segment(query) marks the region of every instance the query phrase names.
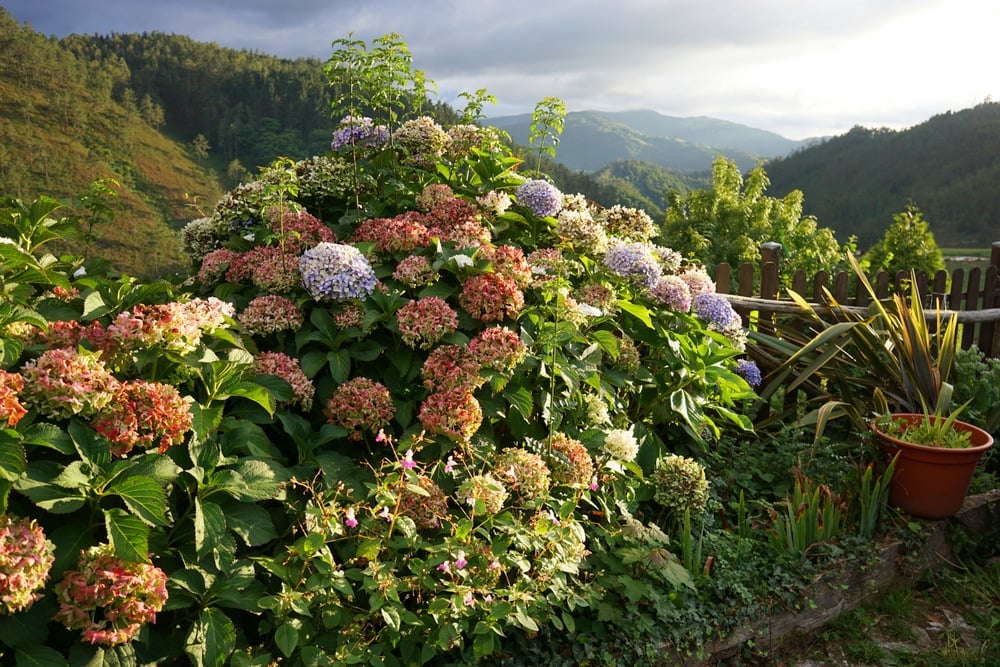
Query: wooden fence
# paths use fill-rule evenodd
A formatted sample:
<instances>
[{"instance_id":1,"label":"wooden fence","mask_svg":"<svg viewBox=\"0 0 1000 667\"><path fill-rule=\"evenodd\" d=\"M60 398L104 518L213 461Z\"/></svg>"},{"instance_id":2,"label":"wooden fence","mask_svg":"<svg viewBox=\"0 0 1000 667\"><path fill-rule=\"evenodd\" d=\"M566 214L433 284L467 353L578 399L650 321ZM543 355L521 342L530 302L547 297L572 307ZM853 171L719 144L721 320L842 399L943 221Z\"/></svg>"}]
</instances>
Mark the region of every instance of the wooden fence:
<instances>
[{"instance_id":1,"label":"wooden fence","mask_svg":"<svg viewBox=\"0 0 1000 667\"><path fill-rule=\"evenodd\" d=\"M1000 260L1000 242L993 242L991 249L990 265L983 269L974 267L967 270L958 267L949 275L944 269L929 277L925 272L917 272L916 281L929 316L935 316L939 307L943 317L957 316L961 329L961 345L964 350L976 344L987 356L1000 358ZM743 316L745 323L765 327L776 313L794 315L802 310L785 295L779 279L781 248L779 243L766 243L761 246L760 264L746 263L739 266L734 276L731 265L724 263L717 266L715 276L716 288L719 293L726 294L736 310ZM792 276L790 288L819 309L828 304L824 287L839 304L867 312L871 301L865 289L857 290L857 278L853 273L844 271L831 275L822 270L810 278L800 270ZM879 299L888 297L910 279L910 272L901 271L894 277L884 272L868 277Z\"/></svg>"}]
</instances>

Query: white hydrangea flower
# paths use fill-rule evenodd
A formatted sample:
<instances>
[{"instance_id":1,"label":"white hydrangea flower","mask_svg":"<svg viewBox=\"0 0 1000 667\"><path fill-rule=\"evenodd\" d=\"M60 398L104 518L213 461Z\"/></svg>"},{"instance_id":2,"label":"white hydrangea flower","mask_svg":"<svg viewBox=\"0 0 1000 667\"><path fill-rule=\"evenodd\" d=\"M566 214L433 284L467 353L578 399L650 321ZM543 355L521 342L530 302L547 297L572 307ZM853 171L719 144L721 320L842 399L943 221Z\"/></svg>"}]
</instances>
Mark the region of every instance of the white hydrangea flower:
<instances>
[{"instance_id":1,"label":"white hydrangea flower","mask_svg":"<svg viewBox=\"0 0 1000 667\"><path fill-rule=\"evenodd\" d=\"M627 429L615 429L608 431L605 438L604 447L609 454L616 459L624 461L633 461L638 454L639 444L632 431L633 427Z\"/></svg>"}]
</instances>

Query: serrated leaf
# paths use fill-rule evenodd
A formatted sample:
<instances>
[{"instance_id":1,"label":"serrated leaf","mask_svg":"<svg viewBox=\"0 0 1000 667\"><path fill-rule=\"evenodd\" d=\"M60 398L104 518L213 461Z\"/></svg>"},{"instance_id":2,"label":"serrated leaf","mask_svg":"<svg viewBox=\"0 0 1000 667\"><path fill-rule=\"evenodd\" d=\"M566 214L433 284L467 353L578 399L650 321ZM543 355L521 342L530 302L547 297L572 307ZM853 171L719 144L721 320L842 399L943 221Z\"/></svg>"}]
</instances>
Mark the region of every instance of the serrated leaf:
<instances>
[{"instance_id":1,"label":"serrated leaf","mask_svg":"<svg viewBox=\"0 0 1000 667\"><path fill-rule=\"evenodd\" d=\"M112 468L112 475L137 475L149 477L161 484L168 484L174 481L183 470L168 456L152 452L144 455L115 462Z\"/></svg>"},{"instance_id":2,"label":"serrated leaf","mask_svg":"<svg viewBox=\"0 0 1000 667\"><path fill-rule=\"evenodd\" d=\"M67 489L52 484L51 480L57 476L61 469L55 462L47 462L43 461L29 463L24 474L14 484L14 488L27 497L39 507L48 511L59 514L70 513L82 507L86 499L81 490Z\"/></svg>"},{"instance_id":3,"label":"serrated leaf","mask_svg":"<svg viewBox=\"0 0 1000 667\"><path fill-rule=\"evenodd\" d=\"M111 455L109 446L106 440L97 434L94 430L73 418L69 424L67 429L77 452L84 460L100 469L108 467L111 462Z\"/></svg>"},{"instance_id":4,"label":"serrated leaf","mask_svg":"<svg viewBox=\"0 0 1000 667\"><path fill-rule=\"evenodd\" d=\"M149 553L148 540L149 530L148 526L136 517L116 508L104 511L106 531L110 543L113 547L116 555L125 560L135 562L149 562Z\"/></svg>"},{"instance_id":5,"label":"serrated leaf","mask_svg":"<svg viewBox=\"0 0 1000 667\"><path fill-rule=\"evenodd\" d=\"M314 378L317 374L327 363L327 355L324 351L314 350L304 354L301 359L300 365L304 374L310 378Z\"/></svg>"},{"instance_id":6,"label":"serrated leaf","mask_svg":"<svg viewBox=\"0 0 1000 667\"><path fill-rule=\"evenodd\" d=\"M332 377L338 384L346 381L350 377L351 362L349 353L345 350L340 350L335 352L331 351L327 356L330 371Z\"/></svg>"},{"instance_id":7,"label":"serrated leaf","mask_svg":"<svg viewBox=\"0 0 1000 667\"><path fill-rule=\"evenodd\" d=\"M241 501L259 501L274 498L279 494L283 482L287 477L287 472L275 463L259 459L243 459L235 467L220 470L213 476L212 481L214 487Z\"/></svg>"},{"instance_id":8,"label":"serrated leaf","mask_svg":"<svg viewBox=\"0 0 1000 667\"><path fill-rule=\"evenodd\" d=\"M190 656L194 664L207 667L215 667L223 665L226 659L234 648L236 635L233 623L221 610L214 608L207 608L202 611L198 619L192 626L186 638L185 653Z\"/></svg>"},{"instance_id":9,"label":"serrated leaf","mask_svg":"<svg viewBox=\"0 0 1000 667\"><path fill-rule=\"evenodd\" d=\"M510 403L525 420L530 420L534 407L534 401L531 393L525 386L520 386L512 390L505 391L503 395L506 400Z\"/></svg>"},{"instance_id":10,"label":"serrated leaf","mask_svg":"<svg viewBox=\"0 0 1000 667\"><path fill-rule=\"evenodd\" d=\"M622 299L617 301L618 307L624 312L628 313L651 329L654 327L649 309L644 306Z\"/></svg>"},{"instance_id":11,"label":"serrated leaf","mask_svg":"<svg viewBox=\"0 0 1000 667\"><path fill-rule=\"evenodd\" d=\"M240 503L226 506L225 517L228 528L238 536L249 546L259 546L277 538L277 534L270 514L263 508L258 505L247 503Z\"/></svg>"},{"instance_id":12,"label":"serrated leaf","mask_svg":"<svg viewBox=\"0 0 1000 667\"><path fill-rule=\"evenodd\" d=\"M206 502L196 498L195 503L194 534L196 551L200 555L207 553L220 542L225 535L227 527L226 520L223 510L218 504L211 502Z\"/></svg>"},{"instance_id":13,"label":"serrated leaf","mask_svg":"<svg viewBox=\"0 0 1000 667\"><path fill-rule=\"evenodd\" d=\"M226 385L226 394L218 396L219 399L225 396L244 398L253 402L266 410L269 415L273 415L275 402L274 396L266 387L254 382L243 381Z\"/></svg>"},{"instance_id":14,"label":"serrated leaf","mask_svg":"<svg viewBox=\"0 0 1000 667\"><path fill-rule=\"evenodd\" d=\"M21 444L12 440L5 439L0 442L0 478L13 482L17 480L25 471L27 467L27 461L25 451Z\"/></svg>"},{"instance_id":15,"label":"serrated leaf","mask_svg":"<svg viewBox=\"0 0 1000 667\"><path fill-rule=\"evenodd\" d=\"M73 443L65 430L53 424L42 422L31 425L23 434L23 441L24 445L38 446L53 449L64 454L71 455L75 453Z\"/></svg>"},{"instance_id":16,"label":"serrated leaf","mask_svg":"<svg viewBox=\"0 0 1000 667\"><path fill-rule=\"evenodd\" d=\"M88 469L93 468L90 464L78 460L72 462L65 467L56 478L52 480L52 484L65 488L74 489L90 488L94 482L94 477L90 474Z\"/></svg>"},{"instance_id":17,"label":"serrated leaf","mask_svg":"<svg viewBox=\"0 0 1000 667\"><path fill-rule=\"evenodd\" d=\"M82 318L86 320L90 320L109 312L108 308L101 293L97 291L92 291L85 297Z\"/></svg>"},{"instance_id":18,"label":"serrated leaf","mask_svg":"<svg viewBox=\"0 0 1000 667\"><path fill-rule=\"evenodd\" d=\"M139 475L117 478L106 490L106 493L121 497L126 506L137 516L145 522L152 526L162 526L167 524L166 513L166 495L164 490L157 481L149 477Z\"/></svg>"},{"instance_id":19,"label":"serrated leaf","mask_svg":"<svg viewBox=\"0 0 1000 667\"><path fill-rule=\"evenodd\" d=\"M54 649L48 647L35 645L31 645L15 651L15 663L16 667L56 667L69 664L63 655Z\"/></svg>"}]
</instances>

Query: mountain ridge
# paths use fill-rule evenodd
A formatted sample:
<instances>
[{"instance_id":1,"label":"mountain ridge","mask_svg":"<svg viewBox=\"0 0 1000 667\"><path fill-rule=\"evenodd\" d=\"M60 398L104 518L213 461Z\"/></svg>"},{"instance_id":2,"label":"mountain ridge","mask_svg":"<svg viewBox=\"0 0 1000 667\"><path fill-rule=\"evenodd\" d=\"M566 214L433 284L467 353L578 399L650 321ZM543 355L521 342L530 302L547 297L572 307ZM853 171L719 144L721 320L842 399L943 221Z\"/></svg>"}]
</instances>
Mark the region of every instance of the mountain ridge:
<instances>
[{"instance_id":1,"label":"mountain ridge","mask_svg":"<svg viewBox=\"0 0 1000 667\"><path fill-rule=\"evenodd\" d=\"M737 162L742 170L750 170L759 160L786 155L807 145L816 139L791 140L769 131L721 119L704 116L685 117L665 115L647 108L627 111L573 111L566 114L558 147L557 160L570 168L596 173L617 160L637 160L653 163L677 171L710 171L712 161L721 154ZM533 115L528 113L487 118L485 122L508 132L515 142L527 146Z\"/></svg>"}]
</instances>

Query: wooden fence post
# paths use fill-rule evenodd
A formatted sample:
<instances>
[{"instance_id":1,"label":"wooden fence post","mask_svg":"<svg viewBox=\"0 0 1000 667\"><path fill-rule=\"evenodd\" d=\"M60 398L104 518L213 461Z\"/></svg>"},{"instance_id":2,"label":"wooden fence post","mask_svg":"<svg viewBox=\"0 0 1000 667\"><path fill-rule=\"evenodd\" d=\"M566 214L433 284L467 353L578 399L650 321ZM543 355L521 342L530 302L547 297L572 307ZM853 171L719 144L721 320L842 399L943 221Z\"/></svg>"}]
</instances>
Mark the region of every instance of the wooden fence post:
<instances>
[{"instance_id":1,"label":"wooden fence post","mask_svg":"<svg viewBox=\"0 0 1000 667\"><path fill-rule=\"evenodd\" d=\"M782 245L777 242L766 242L760 245L760 292L761 298L773 300L777 299L780 282L779 275ZM774 312L758 311L758 329L765 333L774 333Z\"/></svg>"}]
</instances>

